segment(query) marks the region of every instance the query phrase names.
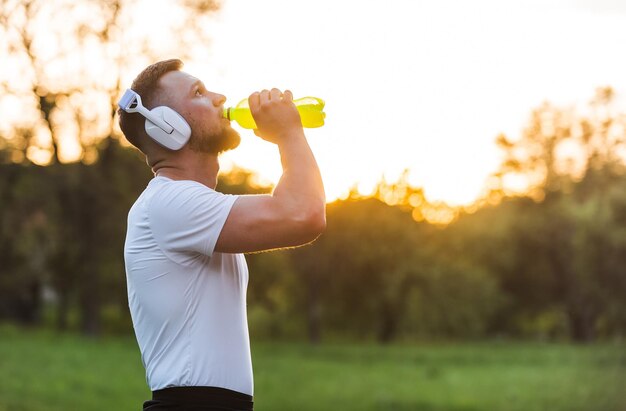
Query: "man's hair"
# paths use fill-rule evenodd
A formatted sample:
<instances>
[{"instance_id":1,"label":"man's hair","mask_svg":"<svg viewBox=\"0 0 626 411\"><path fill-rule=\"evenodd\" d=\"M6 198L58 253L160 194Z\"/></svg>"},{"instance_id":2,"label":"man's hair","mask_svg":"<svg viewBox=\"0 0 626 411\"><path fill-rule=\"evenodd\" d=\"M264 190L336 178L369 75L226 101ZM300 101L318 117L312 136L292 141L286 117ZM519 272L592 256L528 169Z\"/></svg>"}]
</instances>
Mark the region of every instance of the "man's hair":
<instances>
[{"instance_id":1,"label":"man's hair","mask_svg":"<svg viewBox=\"0 0 626 411\"><path fill-rule=\"evenodd\" d=\"M130 88L141 96L143 105L150 110L156 106L157 100L158 80L165 74L171 71L176 71L181 69L183 65L182 61L178 59L171 59L155 63L145 68L134 80ZM146 154L145 142L150 140L144 129L145 117L138 113L128 113L119 108L118 110L120 127L126 138L130 143Z\"/></svg>"}]
</instances>

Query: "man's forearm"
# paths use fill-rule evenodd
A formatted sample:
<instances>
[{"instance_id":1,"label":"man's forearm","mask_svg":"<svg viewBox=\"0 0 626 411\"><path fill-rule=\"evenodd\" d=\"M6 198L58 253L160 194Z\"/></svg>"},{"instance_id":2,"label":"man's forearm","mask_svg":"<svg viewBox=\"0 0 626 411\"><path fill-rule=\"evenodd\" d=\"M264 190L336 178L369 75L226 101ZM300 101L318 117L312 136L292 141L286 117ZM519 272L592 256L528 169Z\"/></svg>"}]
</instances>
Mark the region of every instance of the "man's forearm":
<instances>
[{"instance_id":1,"label":"man's forearm","mask_svg":"<svg viewBox=\"0 0 626 411\"><path fill-rule=\"evenodd\" d=\"M284 140L279 144L279 148L283 170L282 176L274 191L273 196L281 201L289 212L293 213L300 218L324 214L325 196L323 184L319 168L302 129L295 131L293 136Z\"/></svg>"}]
</instances>

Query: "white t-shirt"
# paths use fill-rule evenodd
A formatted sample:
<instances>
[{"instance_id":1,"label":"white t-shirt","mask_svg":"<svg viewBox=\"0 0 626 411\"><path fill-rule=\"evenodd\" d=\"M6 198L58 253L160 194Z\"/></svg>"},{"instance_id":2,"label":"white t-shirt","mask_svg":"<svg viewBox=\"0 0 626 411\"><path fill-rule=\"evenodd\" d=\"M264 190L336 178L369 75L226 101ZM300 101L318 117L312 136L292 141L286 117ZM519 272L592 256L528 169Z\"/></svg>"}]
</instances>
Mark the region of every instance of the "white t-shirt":
<instances>
[{"instance_id":1,"label":"white t-shirt","mask_svg":"<svg viewBox=\"0 0 626 411\"><path fill-rule=\"evenodd\" d=\"M215 245L236 197L222 194L194 181L176 181L163 177L154 177L129 211L126 241L124 250L130 311L149 386L152 391L173 386L211 386L225 388L247 394L253 395L253 380L246 310L246 293L248 281L248 270L243 254L230 254L214 252Z\"/></svg>"}]
</instances>

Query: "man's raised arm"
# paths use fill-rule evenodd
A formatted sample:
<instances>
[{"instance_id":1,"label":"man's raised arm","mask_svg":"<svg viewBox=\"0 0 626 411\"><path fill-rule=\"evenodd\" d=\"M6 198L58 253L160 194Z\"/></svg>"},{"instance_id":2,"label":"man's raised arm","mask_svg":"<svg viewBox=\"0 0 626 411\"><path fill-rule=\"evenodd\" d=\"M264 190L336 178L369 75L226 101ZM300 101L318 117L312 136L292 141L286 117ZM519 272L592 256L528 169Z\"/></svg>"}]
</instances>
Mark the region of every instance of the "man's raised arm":
<instances>
[{"instance_id":1,"label":"man's raised arm","mask_svg":"<svg viewBox=\"0 0 626 411\"><path fill-rule=\"evenodd\" d=\"M215 251L231 253L251 252L302 245L314 240L325 229L325 195L319 168L304 134L299 116L290 91L283 93L276 89L252 94L249 98L250 109L257 125L256 135L267 141L277 144L280 152L283 173L272 195L254 195L240 196L234 204L232 208L215 247Z\"/></svg>"}]
</instances>

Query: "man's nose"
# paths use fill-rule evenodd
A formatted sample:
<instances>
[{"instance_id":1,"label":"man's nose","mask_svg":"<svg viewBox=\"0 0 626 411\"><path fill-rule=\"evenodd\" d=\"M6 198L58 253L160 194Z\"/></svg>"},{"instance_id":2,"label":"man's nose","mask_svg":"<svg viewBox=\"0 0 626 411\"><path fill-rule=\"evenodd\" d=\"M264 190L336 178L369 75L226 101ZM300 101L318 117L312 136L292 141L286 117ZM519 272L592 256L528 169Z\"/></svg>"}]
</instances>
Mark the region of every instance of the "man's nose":
<instances>
[{"instance_id":1,"label":"man's nose","mask_svg":"<svg viewBox=\"0 0 626 411\"><path fill-rule=\"evenodd\" d=\"M212 100L213 101L213 105L217 107L221 106L225 103L226 99L227 98L223 95L219 94L215 94Z\"/></svg>"}]
</instances>

